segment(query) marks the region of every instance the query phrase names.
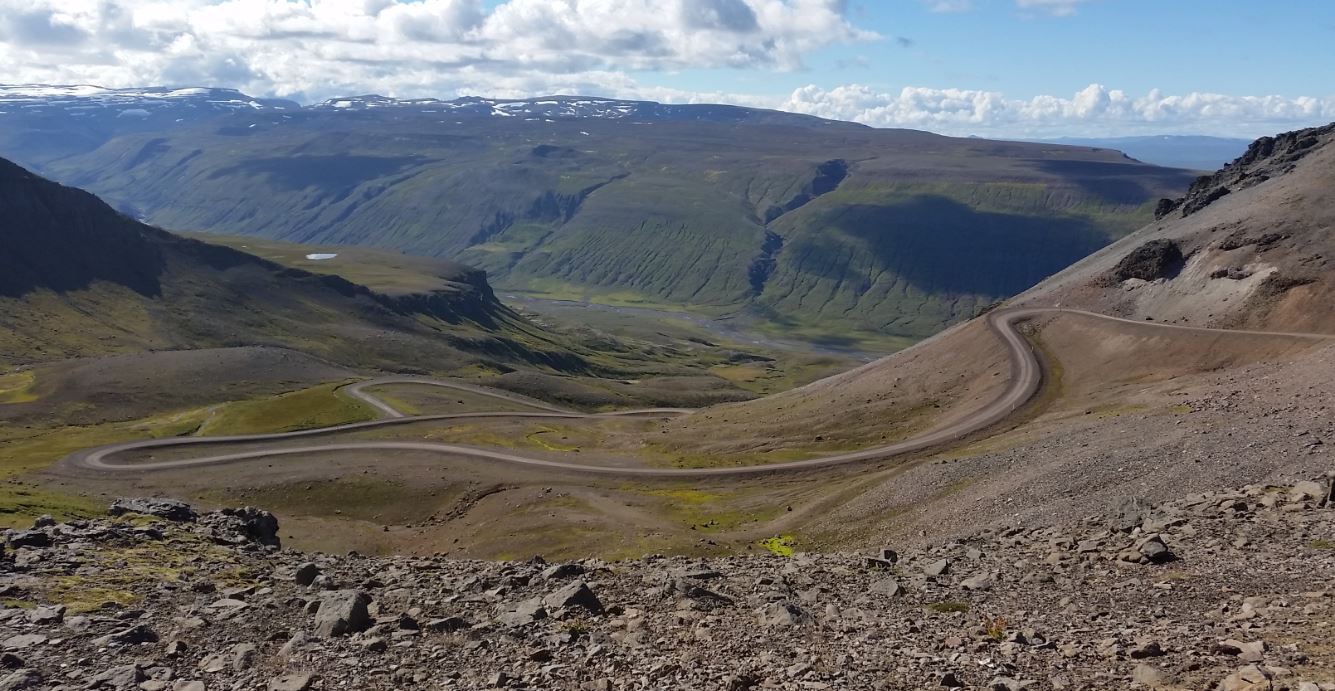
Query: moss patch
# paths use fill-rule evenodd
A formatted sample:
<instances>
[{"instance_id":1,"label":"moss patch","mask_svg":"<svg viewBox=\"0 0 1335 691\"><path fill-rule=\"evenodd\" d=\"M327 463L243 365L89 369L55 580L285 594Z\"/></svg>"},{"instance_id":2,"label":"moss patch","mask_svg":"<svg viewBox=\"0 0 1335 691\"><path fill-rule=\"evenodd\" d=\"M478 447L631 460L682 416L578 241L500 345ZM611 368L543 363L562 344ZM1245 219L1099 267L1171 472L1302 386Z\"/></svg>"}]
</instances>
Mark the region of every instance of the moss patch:
<instances>
[{"instance_id":1,"label":"moss patch","mask_svg":"<svg viewBox=\"0 0 1335 691\"><path fill-rule=\"evenodd\" d=\"M31 370L24 370L0 375L0 404L12 404L32 402L39 399L33 390L36 380L36 373Z\"/></svg>"},{"instance_id":2,"label":"moss patch","mask_svg":"<svg viewBox=\"0 0 1335 691\"><path fill-rule=\"evenodd\" d=\"M968 603L959 601L948 600L926 604L926 608L931 611L938 613L966 613L970 611L971 607Z\"/></svg>"},{"instance_id":3,"label":"moss patch","mask_svg":"<svg viewBox=\"0 0 1335 691\"><path fill-rule=\"evenodd\" d=\"M200 435L217 436L294 431L375 419L374 411L361 402L339 395L336 391L342 384L326 384L263 399L227 404L204 423L199 430Z\"/></svg>"},{"instance_id":4,"label":"moss patch","mask_svg":"<svg viewBox=\"0 0 1335 691\"><path fill-rule=\"evenodd\" d=\"M783 557L792 557L795 552L795 547L796 541L794 536L790 535L782 535L760 540L758 544L773 554Z\"/></svg>"}]
</instances>

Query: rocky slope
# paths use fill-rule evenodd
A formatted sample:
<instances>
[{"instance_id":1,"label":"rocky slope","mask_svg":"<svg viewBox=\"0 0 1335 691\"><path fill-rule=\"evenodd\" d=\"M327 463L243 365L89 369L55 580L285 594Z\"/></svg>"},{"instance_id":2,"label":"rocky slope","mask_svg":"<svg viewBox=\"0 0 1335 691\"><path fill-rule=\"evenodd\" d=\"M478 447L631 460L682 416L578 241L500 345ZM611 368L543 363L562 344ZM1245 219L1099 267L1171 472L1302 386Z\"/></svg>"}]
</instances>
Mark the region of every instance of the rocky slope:
<instances>
[{"instance_id":1,"label":"rocky slope","mask_svg":"<svg viewBox=\"0 0 1335 691\"><path fill-rule=\"evenodd\" d=\"M1161 200L1154 223L1055 276L1017 299L1020 304L1063 304L1134 318L1200 325L1296 331L1335 332L1335 312L1328 308L1335 298L1335 276L1330 263L1335 255L1335 128L1335 124L1258 139L1241 156L1217 172L1197 179L1183 198Z\"/></svg>"},{"instance_id":2,"label":"rocky slope","mask_svg":"<svg viewBox=\"0 0 1335 691\"><path fill-rule=\"evenodd\" d=\"M117 501L111 518L64 524L42 519L32 530L9 532L0 571L3 689L269 689L273 691L344 688L717 689L1114 689L1335 690L1335 652L1329 645L1335 607L1329 581L1335 570L1331 473L1314 481L1193 495L1157 506L1130 498L1109 514L1051 527L983 529L963 539L906 551L883 547L858 553L774 555L701 560L654 557L619 563L474 562L434 558L374 558L279 551L279 527L270 514L251 508L199 514L187 505L158 500Z\"/></svg>"}]
</instances>

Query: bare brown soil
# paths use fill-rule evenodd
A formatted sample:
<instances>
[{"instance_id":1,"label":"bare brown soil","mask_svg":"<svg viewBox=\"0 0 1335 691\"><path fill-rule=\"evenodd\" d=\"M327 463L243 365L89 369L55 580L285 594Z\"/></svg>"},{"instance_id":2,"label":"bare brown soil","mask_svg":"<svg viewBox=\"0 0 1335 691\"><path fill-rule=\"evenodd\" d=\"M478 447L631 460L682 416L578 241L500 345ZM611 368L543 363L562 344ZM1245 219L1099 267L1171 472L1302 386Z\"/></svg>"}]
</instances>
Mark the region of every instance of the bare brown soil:
<instances>
[{"instance_id":1,"label":"bare brown soil","mask_svg":"<svg viewBox=\"0 0 1335 691\"><path fill-rule=\"evenodd\" d=\"M330 550L395 551L489 557L596 554L623 558L653 552L715 553L747 551L762 537L792 534L805 548L833 548L872 540L938 538L992 524L1045 523L1079 516L1131 494L1175 496L1188 489L1303 476L1321 467L1320 448L1304 446L1319 438L1335 438L1328 391L1335 391L1335 349L1293 337L1199 332L1065 315L1035 325L1037 342L1050 360L1050 389L1018 428L929 455L789 477L696 481L596 479L412 452L327 452L127 477L54 477L59 487L111 494L172 494L218 503L256 503L278 510L291 545ZM541 421L502 419L438 425L415 423L393 434L524 448L526 454L595 463L661 463L660 451L643 440L656 436L645 420ZM987 364L989 334L967 326L942 336L937 345L866 367L862 374L803 388L800 405L833 421L869 379L906 392L902 401L931 392L944 378L958 379L951 360ZM1002 378L985 369L953 389L960 394L932 419L940 422L966 413ZM1272 415L1288 391L1302 391L1301 409L1289 400L1291 412L1311 410L1307 436L1297 436L1292 423L1305 415ZM799 415L787 430L794 447L809 433ZM728 415L747 406L725 406L699 415ZM384 431L352 433L354 438L384 438Z\"/></svg>"}]
</instances>

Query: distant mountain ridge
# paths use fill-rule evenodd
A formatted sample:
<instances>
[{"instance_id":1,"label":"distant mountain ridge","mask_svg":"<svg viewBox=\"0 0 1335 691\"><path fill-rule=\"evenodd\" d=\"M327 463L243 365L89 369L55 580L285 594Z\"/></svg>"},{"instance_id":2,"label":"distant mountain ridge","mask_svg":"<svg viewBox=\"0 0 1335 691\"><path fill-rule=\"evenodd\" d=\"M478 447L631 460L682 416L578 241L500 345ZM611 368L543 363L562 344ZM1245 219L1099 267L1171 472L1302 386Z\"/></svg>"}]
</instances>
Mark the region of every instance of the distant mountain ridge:
<instances>
[{"instance_id":1,"label":"distant mountain ridge","mask_svg":"<svg viewBox=\"0 0 1335 691\"><path fill-rule=\"evenodd\" d=\"M1193 135L1153 135L1142 136L1093 138L1079 137L1065 137L1036 140L1030 140L1064 145L1097 147L1118 150L1137 160L1163 166L1196 170L1214 170L1239 156L1253 140Z\"/></svg>"},{"instance_id":2,"label":"distant mountain ridge","mask_svg":"<svg viewBox=\"0 0 1335 691\"><path fill-rule=\"evenodd\" d=\"M106 88L92 85L0 85L0 123L4 116L35 113L83 118L110 117L124 118L147 117L164 112L197 116L241 111L359 111L382 109L473 118L479 117L553 119L609 119L633 121L699 121L832 127L864 128L864 125L796 113L723 104L667 104L650 101L556 95L522 99L500 99L465 97L449 100L430 98L393 98L373 94L332 98L305 106L290 100L252 97L234 89L203 87Z\"/></svg>"}]
</instances>

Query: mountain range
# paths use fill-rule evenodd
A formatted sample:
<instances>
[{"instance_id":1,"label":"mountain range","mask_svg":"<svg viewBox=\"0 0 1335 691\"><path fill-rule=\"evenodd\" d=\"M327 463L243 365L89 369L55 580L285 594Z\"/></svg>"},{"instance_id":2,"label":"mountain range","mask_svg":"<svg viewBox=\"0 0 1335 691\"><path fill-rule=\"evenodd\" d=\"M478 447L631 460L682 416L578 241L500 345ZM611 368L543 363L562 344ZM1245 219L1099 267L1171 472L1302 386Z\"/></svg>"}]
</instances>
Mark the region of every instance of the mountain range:
<instances>
[{"instance_id":1,"label":"mountain range","mask_svg":"<svg viewBox=\"0 0 1335 691\"><path fill-rule=\"evenodd\" d=\"M1241 155L1253 141L1249 139L1188 135L1152 135L1143 136L1088 138L1084 137L1067 137L1039 140L1046 143L1114 149L1120 151L1137 160L1168 167L1213 171Z\"/></svg>"},{"instance_id":2,"label":"mountain range","mask_svg":"<svg viewBox=\"0 0 1335 691\"><path fill-rule=\"evenodd\" d=\"M528 100L341 98L306 107L215 89L102 90L77 87L7 87L0 91L0 153L62 182L89 189L132 216L174 229L260 236L298 242L372 245L477 265L500 288L548 297L694 309L826 341L831 330L910 342L1026 288L1150 220L1157 199L1182 194L1191 174L1136 162L1112 150L943 137L917 131L876 129L800 115L730 106L662 104L560 96Z\"/></svg>"}]
</instances>

